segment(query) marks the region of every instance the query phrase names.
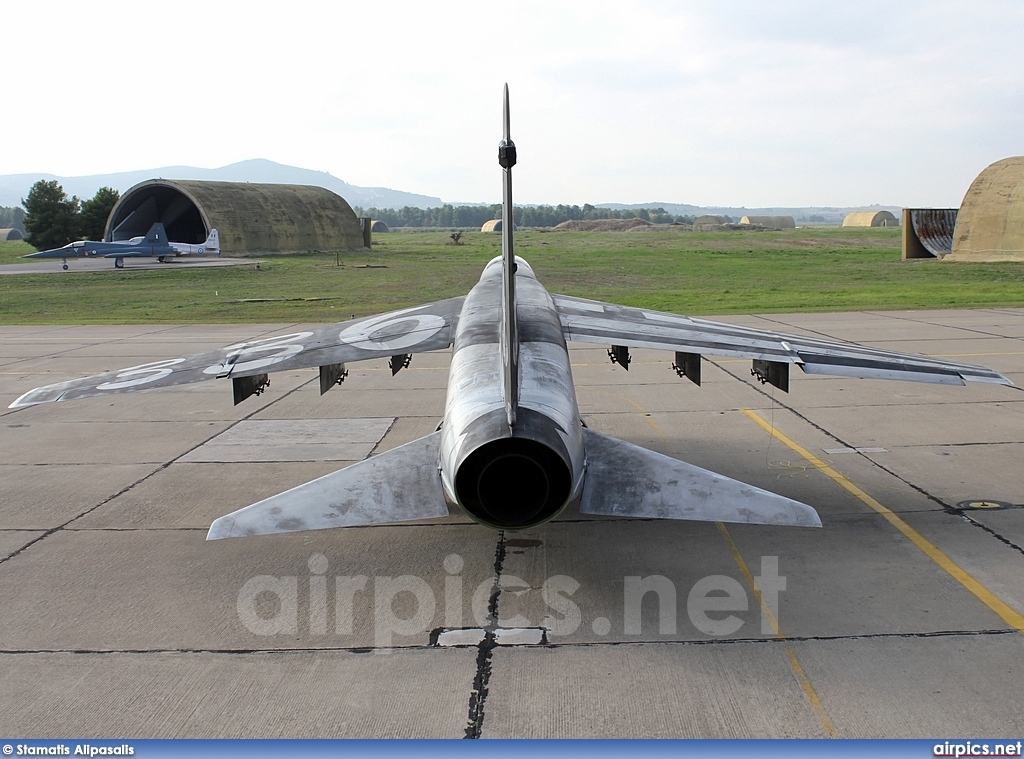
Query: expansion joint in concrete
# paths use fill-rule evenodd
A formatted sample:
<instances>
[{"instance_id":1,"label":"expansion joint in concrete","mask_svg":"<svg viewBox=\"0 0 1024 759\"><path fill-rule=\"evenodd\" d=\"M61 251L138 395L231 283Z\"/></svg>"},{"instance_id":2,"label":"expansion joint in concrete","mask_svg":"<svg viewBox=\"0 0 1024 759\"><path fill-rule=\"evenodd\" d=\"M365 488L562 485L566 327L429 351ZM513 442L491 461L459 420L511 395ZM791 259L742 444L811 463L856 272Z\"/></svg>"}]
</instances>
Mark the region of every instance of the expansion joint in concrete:
<instances>
[{"instance_id":1,"label":"expansion joint in concrete","mask_svg":"<svg viewBox=\"0 0 1024 759\"><path fill-rule=\"evenodd\" d=\"M1024 554L1024 547L1012 541L986 525L978 521L965 511L957 509L952 510L961 516L965 521L989 534L993 537L1019 553Z\"/></svg>"},{"instance_id":2,"label":"expansion joint in concrete","mask_svg":"<svg viewBox=\"0 0 1024 759\"><path fill-rule=\"evenodd\" d=\"M542 645L548 649L669 646L674 647L706 647L746 645L783 646L795 643L827 643L831 642L892 639L905 640L955 637L960 638L977 638L1019 635L1017 630L1009 628L974 630L947 630L915 632L804 636L681 640L662 640L654 639L607 641L580 641L556 643L545 640ZM126 655L202 655L263 656L321 654L365 654L385 652L438 651L437 645L414 645L408 646L373 647L260 648L182 648L118 649L66 648L0 649L0 657L62 654L107 656ZM478 675L482 671L478 654ZM468 735L468 725L466 737L481 737L478 735ZM490 651L497 646L492 645L486 650ZM477 645L478 653L483 644Z\"/></svg>"},{"instance_id":3,"label":"expansion joint in concrete","mask_svg":"<svg viewBox=\"0 0 1024 759\"><path fill-rule=\"evenodd\" d=\"M65 529L76 521L88 515L119 497L126 494L139 485L170 466L219 435L244 421L249 419L275 403L286 398L306 385L311 384L312 379L299 385L265 406L258 407L249 414L234 422L225 429L218 432L170 460L163 463L150 472L124 488L74 516L61 524L47 530L9 555L0 558L0 564L7 562L25 551L30 547Z\"/></svg>"},{"instance_id":4,"label":"expansion joint in concrete","mask_svg":"<svg viewBox=\"0 0 1024 759\"><path fill-rule=\"evenodd\" d=\"M366 457L368 459L375 455L380 445L387 436L390 433L397 423L397 417L394 417L382 436L380 438L371 448Z\"/></svg>"},{"instance_id":5,"label":"expansion joint in concrete","mask_svg":"<svg viewBox=\"0 0 1024 759\"><path fill-rule=\"evenodd\" d=\"M961 509L944 501L928 491L903 477L891 469L864 453L857 453L865 458L874 466L903 483L913 490L937 505L947 514L963 517L967 522L981 529L1017 552L1024 553L1024 548L992 529L972 518ZM712 361L716 366L770 400L774 405L791 413L829 438L848 448L856 448L815 422L791 406L786 404L756 385L746 382L745 378L738 376L720 364Z\"/></svg>"}]
</instances>

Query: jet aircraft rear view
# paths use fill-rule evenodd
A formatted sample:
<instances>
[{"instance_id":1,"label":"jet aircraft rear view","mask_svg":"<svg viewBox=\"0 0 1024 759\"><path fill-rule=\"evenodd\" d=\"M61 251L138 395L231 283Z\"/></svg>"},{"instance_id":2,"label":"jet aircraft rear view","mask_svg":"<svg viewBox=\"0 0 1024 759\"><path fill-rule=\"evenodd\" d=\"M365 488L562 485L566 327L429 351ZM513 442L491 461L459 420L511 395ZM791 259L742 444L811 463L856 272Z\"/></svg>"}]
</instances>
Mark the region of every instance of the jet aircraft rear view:
<instances>
[{"instance_id":1,"label":"jet aircraft rear view","mask_svg":"<svg viewBox=\"0 0 1024 759\"><path fill-rule=\"evenodd\" d=\"M512 173L518 154L511 138L508 92L506 84L499 161L503 174L502 255L490 261L468 295L319 328L235 344L216 351L161 361L38 388L15 400L11 408L230 377L236 405L267 387L268 371L320 367L320 394L345 381L347 362L390 357L393 374L405 367L414 353L452 348L445 409L437 432L223 516L212 524L207 539L419 520L448 516L452 505L482 524L497 529L522 529L544 524L572 505L584 514L819 527L821 519L810 506L591 430L582 424L576 397L567 340L608 345L611 359L628 370L630 346L673 351L675 372L700 386L701 355L750 359L755 376L788 392L792 365L805 373L963 385L967 382L1011 384L1003 375L984 367L870 348L850 343L779 333L548 293L526 261L514 255Z\"/></svg>"}]
</instances>

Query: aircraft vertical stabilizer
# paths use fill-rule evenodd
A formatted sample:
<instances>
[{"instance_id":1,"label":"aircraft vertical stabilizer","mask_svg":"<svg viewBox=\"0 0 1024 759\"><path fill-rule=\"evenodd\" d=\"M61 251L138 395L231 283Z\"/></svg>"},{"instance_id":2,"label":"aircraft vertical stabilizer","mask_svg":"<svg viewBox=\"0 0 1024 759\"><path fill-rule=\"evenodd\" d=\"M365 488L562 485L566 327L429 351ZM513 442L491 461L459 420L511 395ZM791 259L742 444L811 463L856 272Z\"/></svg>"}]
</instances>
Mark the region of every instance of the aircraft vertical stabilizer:
<instances>
[{"instance_id":1,"label":"aircraft vertical stabilizer","mask_svg":"<svg viewBox=\"0 0 1024 759\"><path fill-rule=\"evenodd\" d=\"M502 320L500 342L503 378L502 384L508 425L511 430L515 427L519 400L519 344L516 309L515 284L516 267L513 243L514 222L512 192L512 167L516 162L516 148L510 137L510 121L508 84L504 86L504 137L499 145L499 162L504 172L503 195L502 231L503 282L502 295Z\"/></svg>"},{"instance_id":2,"label":"aircraft vertical stabilizer","mask_svg":"<svg viewBox=\"0 0 1024 759\"><path fill-rule=\"evenodd\" d=\"M152 225L145 238L145 243L151 245L167 246L168 242L168 238L163 223L157 222Z\"/></svg>"}]
</instances>

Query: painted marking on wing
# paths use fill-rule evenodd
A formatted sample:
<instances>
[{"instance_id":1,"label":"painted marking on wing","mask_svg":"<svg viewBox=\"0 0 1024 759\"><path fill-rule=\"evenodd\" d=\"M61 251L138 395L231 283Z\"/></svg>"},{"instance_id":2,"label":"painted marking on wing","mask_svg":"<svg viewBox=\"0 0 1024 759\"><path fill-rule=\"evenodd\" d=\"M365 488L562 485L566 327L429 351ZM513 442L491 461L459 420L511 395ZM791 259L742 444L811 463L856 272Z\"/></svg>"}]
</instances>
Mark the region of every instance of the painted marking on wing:
<instances>
[{"instance_id":1,"label":"painted marking on wing","mask_svg":"<svg viewBox=\"0 0 1024 759\"><path fill-rule=\"evenodd\" d=\"M754 578L726 527L723 523L717 521L716 526L724 540L748 586L758 600L764 619L768 620L776 639L783 641L789 640L782 632L774 613L764 599ZM839 738L836 728L793 650L787 646L785 654L800 687L815 713L829 738Z\"/></svg>"},{"instance_id":2,"label":"painted marking on wing","mask_svg":"<svg viewBox=\"0 0 1024 759\"><path fill-rule=\"evenodd\" d=\"M896 514L813 454L780 432L750 409L741 409L742 413L779 441L801 456L817 469L830 478L881 516L909 540L931 560L976 597L1009 625L1024 634L1024 616L1012 608L956 563L944 552L929 541Z\"/></svg>"},{"instance_id":3,"label":"painted marking on wing","mask_svg":"<svg viewBox=\"0 0 1024 759\"><path fill-rule=\"evenodd\" d=\"M339 341L360 349L371 351L393 351L411 347L433 336L445 326L446 322L443 317L433 314L410 314L414 309L407 309L402 311L375 317L348 327L339 333Z\"/></svg>"},{"instance_id":4,"label":"painted marking on wing","mask_svg":"<svg viewBox=\"0 0 1024 759\"><path fill-rule=\"evenodd\" d=\"M220 362L204 369L203 374L222 376L235 372L240 373L270 366L295 356L303 350L304 346L299 342L310 337L315 333L307 331L240 343L223 348L229 354ZM273 355L247 360L242 359L270 351L276 351Z\"/></svg>"},{"instance_id":5,"label":"painted marking on wing","mask_svg":"<svg viewBox=\"0 0 1024 759\"><path fill-rule=\"evenodd\" d=\"M575 310L594 313L604 313L604 306L597 303L590 303L564 298L556 298L555 301L560 311L563 309L568 310Z\"/></svg>"},{"instance_id":6,"label":"painted marking on wing","mask_svg":"<svg viewBox=\"0 0 1024 759\"><path fill-rule=\"evenodd\" d=\"M171 367L184 362L185 358L177 358L154 362L129 368L118 372L115 379L120 381L105 382L97 386L97 390L113 390L136 386L160 380L172 373Z\"/></svg>"},{"instance_id":7,"label":"painted marking on wing","mask_svg":"<svg viewBox=\"0 0 1024 759\"><path fill-rule=\"evenodd\" d=\"M642 314L645 319L669 324L690 323L691 321L688 317L666 314L655 312L643 311Z\"/></svg>"}]
</instances>

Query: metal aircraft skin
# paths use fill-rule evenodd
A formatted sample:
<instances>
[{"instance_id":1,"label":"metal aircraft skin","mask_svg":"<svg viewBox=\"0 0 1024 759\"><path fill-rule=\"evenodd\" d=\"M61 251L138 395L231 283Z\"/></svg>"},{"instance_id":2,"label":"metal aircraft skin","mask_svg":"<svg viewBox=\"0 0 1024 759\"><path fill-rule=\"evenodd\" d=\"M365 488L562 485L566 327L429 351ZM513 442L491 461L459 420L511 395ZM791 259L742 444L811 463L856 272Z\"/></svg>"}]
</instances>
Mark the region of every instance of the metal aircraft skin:
<instances>
[{"instance_id":1,"label":"metal aircraft skin","mask_svg":"<svg viewBox=\"0 0 1024 759\"><path fill-rule=\"evenodd\" d=\"M60 248L42 251L24 256L26 258L56 258L63 259L63 269L68 270L67 259L77 257L101 257L114 259L115 268L123 268L123 259L142 257L156 258L162 264L167 259L184 255L214 253L220 255L219 236L217 230L213 229L205 242L199 245L170 242L162 222L155 222L145 236L138 236L124 241L76 241Z\"/></svg>"},{"instance_id":2,"label":"metal aircraft skin","mask_svg":"<svg viewBox=\"0 0 1024 759\"><path fill-rule=\"evenodd\" d=\"M967 381L1012 384L1002 375L984 367L870 348L850 343L760 330L548 293L525 260L514 256L511 172L517 153L510 137L507 85L504 106L504 137L499 146L499 161L504 173L502 255L490 261L468 295L306 331L243 342L201 354L165 360L31 390L11 404L11 408L219 378L232 380L235 404L265 390L269 371L319 367L321 395L346 378L345 362L390 357L393 374L406 366L414 353L453 347L444 416L438 431L214 520L207 538L211 539L448 517L450 504L458 506L476 521L495 529L521 529L541 525L572 504L585 514L802 526L822 525L813 507L585 428L579 415L566 340L611 345L611 359L628 370L628 346L674 350L676 373L700 385L700 355L750 358L757 377L787 391L791 365L806 373L964 385Z\"/></svg>"},{"instance_id":3,"label":"metal aircraft skin","mask_svg":"<svg viewBox=\"0 0 1024 759\"><path fill-rule=\"evenodd\" d=\"M177 256L204 255L215 255L219 256L221 252L220 248L218 231L214 228L210 232L207 238L203 243L197 244L193 244L170 241L169 244L174 250Z\"/></svg>"}]
</instances>

